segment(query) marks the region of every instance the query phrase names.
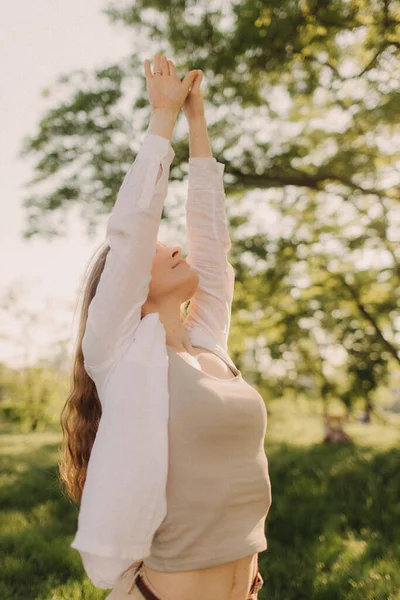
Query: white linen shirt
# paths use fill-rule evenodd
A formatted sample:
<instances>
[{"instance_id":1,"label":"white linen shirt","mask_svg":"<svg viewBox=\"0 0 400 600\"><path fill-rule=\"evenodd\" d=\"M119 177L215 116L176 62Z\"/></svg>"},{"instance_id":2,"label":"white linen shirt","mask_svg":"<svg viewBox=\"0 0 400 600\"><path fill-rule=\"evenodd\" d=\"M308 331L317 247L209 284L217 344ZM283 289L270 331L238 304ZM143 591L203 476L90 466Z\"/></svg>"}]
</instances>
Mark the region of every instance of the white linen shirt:
<instances>
[{"instance_id":1,"label":"white linen shirt","mask_svg":"<svg viewBox=\"0 0 400 600\"><path fill-rule=\"evenodd\" d=\"M141 309L148 296L153 258L156 252L157 236L168 185L170 166L175 154L168 139L147 132L136 158L126 174L107 224L106 237L111 247L95 294L90 304L82 345L85 369L96 385L102 408L102 413L90 458L78 516L78 526L71 547L79 551L86 574L95 586L105 589L113 587L119 577L129 566L149 556L154 534L166 515L166 489L168 466L168 420L169 416L168 361L165 330L157 312L141 317ZM186 208L187 262L199 275L199 285L191 301L184 325L192 345L211 351L231 366L236 367L227 353L227 348L235 275L227 256L231 243L225 214L223 178L224 166L213 157L189 157L188 197Z\"/></svg>"}]
</instances>

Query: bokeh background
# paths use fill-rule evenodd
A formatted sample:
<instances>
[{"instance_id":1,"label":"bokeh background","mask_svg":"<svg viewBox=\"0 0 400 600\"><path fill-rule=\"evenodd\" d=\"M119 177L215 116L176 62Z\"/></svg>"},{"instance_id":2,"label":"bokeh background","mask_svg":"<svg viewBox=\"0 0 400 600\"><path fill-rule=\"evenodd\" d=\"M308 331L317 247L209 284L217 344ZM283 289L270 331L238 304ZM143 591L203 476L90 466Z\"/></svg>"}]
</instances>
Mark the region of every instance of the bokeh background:
<instances>
[{"instance_id":1,"label":"bokeh background","mask_svg":"<svg viewBox=\"0 0 400 600\"><path fill-rule=\"evenodd\" d=\"M0 42L2 62L0 170L2 186L0 232L0 599L97 600L108 595L87 580L78 553L69 547L75 531L79 507L68 500L59 484L56 465L61 435L59 416L69 391L78 305L85 266L104 238L105 225L119 187L145 135L149 120L143 61L159 52L174 60L181 78L193 67L204 70L202 87L214 156L225 165L226 210L232 242L230 260L237 274L228 351L246 379L262 393L269 416L265 442L274 498L266 524L269 549L258 557L265 583L259 600L394 600L400 598L400 169L400 3L393 0L259 0L235 1L127 0L108 3L95 0L60 2L28 1L3 6ZM181 114L171 141L176 152L159 236L165 243L180 244L186 255L185 212L189 148L187 123Z\"/></svg>"}]
</instances>

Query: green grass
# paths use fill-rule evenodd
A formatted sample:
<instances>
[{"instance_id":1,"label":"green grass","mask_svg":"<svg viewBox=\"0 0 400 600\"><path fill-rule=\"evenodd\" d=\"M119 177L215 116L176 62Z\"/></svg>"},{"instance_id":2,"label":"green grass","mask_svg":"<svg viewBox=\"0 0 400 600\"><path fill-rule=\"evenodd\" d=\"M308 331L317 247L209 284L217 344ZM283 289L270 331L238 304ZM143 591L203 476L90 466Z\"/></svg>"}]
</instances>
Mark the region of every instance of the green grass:
<instances>
[{"instance_id":1,"label":"green grass","mask_svg":"<svg viewBox=\"0 0 400 600\"><path fill-rule=\"evenodd\" d=\"M356 442L353 446L338 447L321 444L322 430L320 419L309 403L281 401L269 407L266 446L273 492L273 501L267 521L268 550L259 554L259 564L265 583L258 600L400 600L400 460L398 423L365 425L351 424L347 429ZM69 546L74 536L78 508L63 497L57 483L56 459L60 433L18 434L4 430L0 435L1 458L0 481L0 600L88 600L105 598L109 592L95 588L84 573L78 553Z\"/></svg>"}]
</instances>

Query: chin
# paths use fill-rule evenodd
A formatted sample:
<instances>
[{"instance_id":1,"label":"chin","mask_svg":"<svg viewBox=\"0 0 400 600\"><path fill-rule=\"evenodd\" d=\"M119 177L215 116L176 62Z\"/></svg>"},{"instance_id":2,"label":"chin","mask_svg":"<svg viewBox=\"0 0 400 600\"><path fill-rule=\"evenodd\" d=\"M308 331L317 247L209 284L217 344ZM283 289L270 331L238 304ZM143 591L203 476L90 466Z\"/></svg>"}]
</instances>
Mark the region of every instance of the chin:
<instances>
[{"instance_id":1,"label":"chin","mask_svg":"<svg viewBox=\"0 0 400 600\"><path fill-rule=\"evenodd\" d=\"M191 278L194 282L194 285L196 286L196 290L197 289L200 279L198 272L191 268L190 272Z\"/></svg>"}]
</instances>

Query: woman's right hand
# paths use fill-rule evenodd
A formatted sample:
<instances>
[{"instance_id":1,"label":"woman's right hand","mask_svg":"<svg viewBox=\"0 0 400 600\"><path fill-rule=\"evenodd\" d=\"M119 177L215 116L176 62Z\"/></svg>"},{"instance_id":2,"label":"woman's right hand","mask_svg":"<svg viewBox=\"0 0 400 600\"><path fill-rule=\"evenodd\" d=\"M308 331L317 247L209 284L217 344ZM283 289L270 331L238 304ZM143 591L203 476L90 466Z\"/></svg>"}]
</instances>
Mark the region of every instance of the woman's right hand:
<instances>
[{"instance_id":1,"label":"woman's right hand","mask_svg":"<svg viewBox=\"0 0 400 600\"><path fill-rule=\"evenodd\" d=\"M183 105L197 74L197 70L188 71L182 82L177 73L173 62L165 57L157 54L154 58L154 75L151 70L151 62L145 58L144 65L146 80L146 85L150 103L153 111L161 109L166 110L178 115Z\"/></svg>"}]
</instances>

